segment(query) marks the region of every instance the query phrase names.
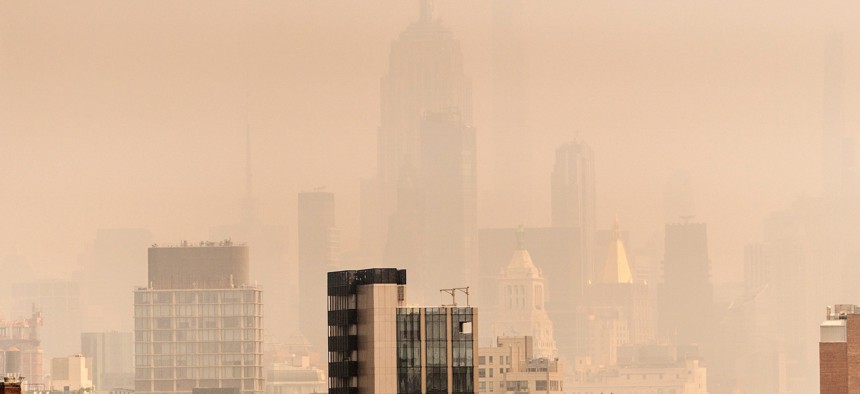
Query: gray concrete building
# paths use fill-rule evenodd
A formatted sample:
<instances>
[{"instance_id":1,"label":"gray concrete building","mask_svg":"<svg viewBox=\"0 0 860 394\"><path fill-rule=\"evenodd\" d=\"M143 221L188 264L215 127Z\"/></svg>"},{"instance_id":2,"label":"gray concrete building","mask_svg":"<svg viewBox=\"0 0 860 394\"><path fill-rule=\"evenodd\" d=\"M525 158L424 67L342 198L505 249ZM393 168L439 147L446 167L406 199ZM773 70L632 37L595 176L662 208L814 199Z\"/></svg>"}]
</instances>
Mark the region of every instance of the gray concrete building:
<instances>
[{"instance_id":1,"label":"gray concrete building","mask_svg":"<svg viewBox=\"0 0 860 394\"><path fill-rule=\"evenodd\" d=\"M135 393L190 393L195 389L227 389L244 394L255 394L264 392L262 364L262 291L249 283L248 248L228 241L217 243L202 243L195 246L184 242L179 246L153 247L149 249L149 286L135 290Z\"/></svg>"}]
</instances>

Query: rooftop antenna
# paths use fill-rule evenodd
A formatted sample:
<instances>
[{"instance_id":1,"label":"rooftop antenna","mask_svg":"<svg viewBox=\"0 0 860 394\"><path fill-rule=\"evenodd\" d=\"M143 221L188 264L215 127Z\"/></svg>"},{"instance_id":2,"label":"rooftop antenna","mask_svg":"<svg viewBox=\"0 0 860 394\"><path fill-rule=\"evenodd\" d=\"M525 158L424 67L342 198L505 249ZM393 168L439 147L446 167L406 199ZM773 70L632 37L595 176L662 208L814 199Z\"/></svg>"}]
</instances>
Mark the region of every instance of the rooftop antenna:
<instances>
[{"instance_id":1,"label":"rooftop antenna","mask_svg":"<svg viewBox=\"0 0 860 394\"><path fill-rule=\"evenodd\" d=\"M457 306L456 299L456 293L458 292L465 293L466 297L467 306L470 306L469 295L469 287L462 287L460 288L454 288L440 289L440 293L444 292L451 296L452 300L452 303L448 305L442 305L445 306Z\"/></svg>"}]
</instances>

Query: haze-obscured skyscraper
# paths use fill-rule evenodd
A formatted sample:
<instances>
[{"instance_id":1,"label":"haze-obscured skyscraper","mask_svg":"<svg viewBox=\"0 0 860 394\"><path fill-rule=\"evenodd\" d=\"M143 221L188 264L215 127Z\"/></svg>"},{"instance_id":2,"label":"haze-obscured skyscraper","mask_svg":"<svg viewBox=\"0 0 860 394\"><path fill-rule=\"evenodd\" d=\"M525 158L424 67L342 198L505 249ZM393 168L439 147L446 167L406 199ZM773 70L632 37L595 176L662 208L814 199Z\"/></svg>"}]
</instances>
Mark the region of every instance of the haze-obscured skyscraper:
<instances>
[{"instance_id":1,"label":"haze-obscured skyscraper","mask_svg":"<svg viewBox=\"0 0 860 394\"><path fill-rule=\"evenodd\" d=\"M580 272L586 273L580 278L583 282L596 277L599 268L595 264L593 256L594 244L594 235L596 231L596 205L594 154L591 148L583 142L569 142L556 149L555 161L552 173L551 194L552 227L572 227L580 229L580 238L571 241L579 243L582 256L581 262L583 266Z\"/></svg>"},{"instance_id":2,"label":"haze-obscured skyscraper","mask_svg":"<svg viewBox=\"0 0 860 394\"><path fill-rule=\"evenodd\" d=\"M664 282L659 293L660 299L658 312L661 337L675 340L677 344L701 344L706 338L712 326L713 310L713 287L710 277L710 261L708 251L707 229L705 223L686 223L667 224L665 232L665 253L663 263Z\"/></svg>"},{"instance_id":3,"label":"haze-obscured skyscraper","mask_svg":"<svg viewBox=\"0 0 860 394\"><path fill-rule=\"evenodd\" d=\"M338 234L335 224L335 201L333 193L320 191L298 193L298 224L297 228L298 242L299 278L299 301L301 317L301 328L303 335L322 353L326 346L326 315L321 307L326 297L326 273L333 270L338 258Z\"/></svg>"},{"instance_id":4,"label":"haze-obscured skyscraper","mask_svg":"<svg viewBox=\"0 0 860 394\"><path fill-rule=\"evenodd\" d=\"M135 376L134 363L134 337L132 332L98 332L81 334L81 354L92 360L92 379L96 393L107 393L115 389L133 389Z\"/></svg>"},{"instance_id":5,"label":"haze-obscured skyscraper","mask_svg":"<svg viewBox=\"0 0 860 394\"><path fill-rule=\"evenodd\" d=\"M381 80L381 107L377 151L377 173L375 179L362 181L362 244L370 261L380 261L388 236L389 219L398 205L398 188L402 178L401 171L405 168L417 166L420 154L422 117L427 113L453 110L458 113L463 125L472 126L471 84L463 72L463 59L459 43L433 14L432 1L422 0L420 4L420 16L392 43L388 70Z\"/></svg>"},{"instance_id":6,"label":"haze-obscured skyscraper","mask_svg":"<svg viewBox=\"0 0 860 394\"><path fill-rule=\"evenodd\" d=\"M264 391L262 367L262 292L250 283L248 247L226 242L207 242L197 246L188 245L155 247L149 249L148 286L134 291L135 331L135 393L191 393L193 389L233 389L245 394L258 394Z\"/></svg>"},{"instance_id":7,"label":"haze-obscured skyscraper","mask_svg":"<svg viewBox=\"0 0 860 394\"><path fill-rule=\"evenodd\" d=\"M149 230L137 228L98 229L93 246L91 260L84 268L85 274L85 286L83 287L87 311L82 329L90 331L132 331L132 312L127 306L133 304L131 291L144 275L147 258L145 251L152 243L152 235Z\"/></svg>"}]
</instances>

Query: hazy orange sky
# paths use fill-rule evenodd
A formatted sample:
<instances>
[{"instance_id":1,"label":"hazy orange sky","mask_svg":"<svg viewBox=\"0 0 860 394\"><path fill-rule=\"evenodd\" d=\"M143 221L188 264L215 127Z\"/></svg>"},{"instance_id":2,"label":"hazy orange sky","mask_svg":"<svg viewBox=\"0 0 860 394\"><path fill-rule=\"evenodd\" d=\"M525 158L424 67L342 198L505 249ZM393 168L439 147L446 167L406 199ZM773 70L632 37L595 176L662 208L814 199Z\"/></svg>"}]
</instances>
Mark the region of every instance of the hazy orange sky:
<instances>
[{"instance_id":1,"label":"hazy orange sky","mask_svg":"<svg viewBox=\"0 0 860 394\"><path fill-rule=\"evenodd\" d=\"M288 225L294 239L296 193L323 185L335 193L345 252L357 244L359 179L374 174L376 130L379 120L379 78L385 73L390 42L417 16L417 1L87 1L0 1L0 255L16 246L42 272L71 270L98 227L146 227L162 242L206 238L210 226L237 221L244 192L244 132L249 125L253 136L254 187L260 217L266 222ZM528 119L533 178L512 180L533 196L534 206L501 218L479 210L479 225L549 225L549 177L555 147L578 135L592 146L596 157L599 226L608 227L615 212L633 234L634 246L661 232L663 183L678 169L690 173L696 187L697 218L708 223L715 280L740 280L743 245L760 239L762 217L802 195L816 195L819 189L823 58L825 37L838 29L844 36L847 129L858 129L860 50L860 3L837 1L760 1L648 2L631 1L528 1L524 16L528 63ZM467 74L472 78L479 159L479 196L482 207L491 207L495 198L487 188L492 168L490 2L439 0L436 13L462 43Z\"/></svg>"}]
</instances>

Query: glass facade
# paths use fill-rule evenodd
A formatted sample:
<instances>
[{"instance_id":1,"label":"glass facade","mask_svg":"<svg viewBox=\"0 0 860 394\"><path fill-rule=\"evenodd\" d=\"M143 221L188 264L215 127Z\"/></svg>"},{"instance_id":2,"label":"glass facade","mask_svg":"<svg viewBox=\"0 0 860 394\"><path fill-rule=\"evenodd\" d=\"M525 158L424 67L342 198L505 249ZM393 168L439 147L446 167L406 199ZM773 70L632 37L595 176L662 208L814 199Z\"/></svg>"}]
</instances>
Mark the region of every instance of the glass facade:
<instances>
[{"instance_id":1,"label":"glass facade","mask_svg":"<svg viewBox=\"0 0 860 394\"><path fill-rule=\"evenodd\" d=\"M397 317L397 346L398 350L397 365L398 393L421 394L421 368L422 364L421 349L421 329L420 308L403 308L398 310Z\"/></svg>"},{"instance_id":2,"label":"glass facade","mask_svg":"<svg viewBox=\"0 0 860 394\"><path fill-rule=\"evenodd\" d=\"M135 291L135 392L140 393L191 393L193 388L237 388L244 394L255 394L264 392L262 368L262 292L254 288L236 288L212 290L162 290L144 289Z\"/></svg>"},{"instance_id":3,"label":"glass facade","mask_svg":"<svg viewBox=\"0 0 860 394\"><path fill-rule=\"evenodd\" d=\"M474 357L476 343L474 341L474 309L469 307L442 307L438 308L399 308L397 314L397 338L398 356L397 360L398 394L413 394L426 393L430 394L465 393L475 393ZM426 373L423 378L425 387L422 392L422 365ZM425 352L422 358L422 348Z\"/></svg>"}]
</instances>

